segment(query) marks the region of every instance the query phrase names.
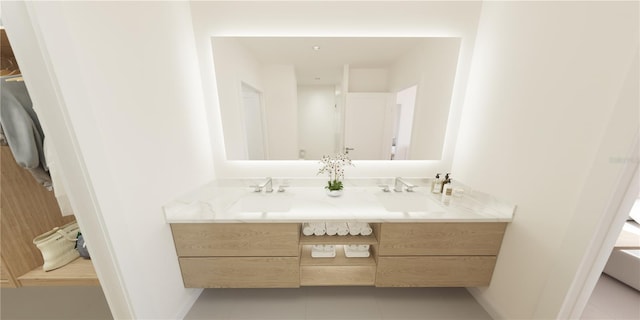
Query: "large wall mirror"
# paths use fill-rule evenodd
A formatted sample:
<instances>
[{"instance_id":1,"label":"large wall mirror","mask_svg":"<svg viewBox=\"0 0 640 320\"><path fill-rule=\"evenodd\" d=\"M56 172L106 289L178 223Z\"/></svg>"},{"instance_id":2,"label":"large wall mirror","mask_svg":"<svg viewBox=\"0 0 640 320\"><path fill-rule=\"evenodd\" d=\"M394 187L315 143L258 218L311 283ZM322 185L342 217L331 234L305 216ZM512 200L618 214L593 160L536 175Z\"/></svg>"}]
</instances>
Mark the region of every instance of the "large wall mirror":
<instances>
[{"instance_id":1,"label":"large wall mirror","mask_svg":"<svg viewBox=\"0 0 640 320\"><path fill-rule=\"evenodd\" d=\"M353 160L441 160L460 48L460 38L431 37L212 37L212 47L227 160L318 160L324 155L346 152Z\"/></svg>"}]
</instances>

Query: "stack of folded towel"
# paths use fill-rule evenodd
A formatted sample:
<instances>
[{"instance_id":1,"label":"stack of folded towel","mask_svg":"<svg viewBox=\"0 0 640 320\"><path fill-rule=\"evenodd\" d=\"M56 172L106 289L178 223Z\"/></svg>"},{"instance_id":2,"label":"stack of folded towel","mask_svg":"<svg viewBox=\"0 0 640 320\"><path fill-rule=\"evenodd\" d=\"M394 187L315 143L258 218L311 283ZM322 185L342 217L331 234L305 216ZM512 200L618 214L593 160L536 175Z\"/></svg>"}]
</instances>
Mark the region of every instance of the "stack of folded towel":
<instances>
[{"instance_id":1,"label":"stack of folded towel","mask_svg":"<svg viewBox=\"0 0 640 320\"><path fill-rule=\"evenodd\" d=\"M356 257L368 257L370 256L369 249L370 245L344 245L344 248L345 256L349 258Z\"/></svg>"},{"instance_id":2,"label":"stack of folded towel","mask_svg":"<svg viewBox=\"0 0 640 320\"><path fill-rule=\"evenodd\" d=\"M313 245L311 249L311 256L314 258L332 258L336 256L336 254L335 245Z\"/></svg>"}]
</instances>

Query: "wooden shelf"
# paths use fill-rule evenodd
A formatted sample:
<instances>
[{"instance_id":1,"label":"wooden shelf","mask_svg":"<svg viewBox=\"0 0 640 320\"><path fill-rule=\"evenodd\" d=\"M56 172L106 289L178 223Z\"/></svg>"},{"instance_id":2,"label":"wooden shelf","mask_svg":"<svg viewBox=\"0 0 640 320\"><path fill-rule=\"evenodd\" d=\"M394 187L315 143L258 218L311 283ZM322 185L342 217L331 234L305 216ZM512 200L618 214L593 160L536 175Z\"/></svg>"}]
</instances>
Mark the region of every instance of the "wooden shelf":
<instances>
[{"instance_id":1,"label":"wooden shelf","mask_svg":"<svg viewBox=\"0 0 640 320\"><path fill-rule=\"evenodd\" d=\"M46 272L42 268L41 266L19 277L18 280L22 286L98 286L100 285L92 263L89 259L78 258L72 262L58 269Z\"/></svg>"},{"instance_id":2,"label":"wooden shelf","mask_svg":"<svg viewBox=\"0 0 640 320\"><path fill-rule=\"evenodd\" d=\"M372 256L364 258L347 258L344 254L343 246L338 245L336 248L336 257L332 258L311 258L311 246L303 246L300 262L300 286L372 286L375 284L376 266L375 260Z\"/></svg>"},{"instance_id":3,"label":"wooden shelf","mask_svg":"<svg viewBox=\"0 0 640 320\"><path fill-rule=\"evenodd\" d=\"M301 234L300 239L300 245L325 244L334 244L338 245L353 244L368 244L370 245L377 244L377 240L374 233L370 235L366 236L361 235L353 236L352 235L340 236L336 235L332 236L325 235L321 236L305 236Z\"/></svg>"},{"instance_id":4,"label":"wooden shelf","mask_svg":"<svg viewBox=\"0 0 640 320\"><path fill-rule=\"evenodd\" d=\"M344 249L342 245L336 245L336 257L332 258L315 258L311 257L311 246L309 245L307 246L303 246L300 261L300 266L375 266L376 263L372 255L368 257L359 257L349 258L345 256Z\"/></svg>"}]
</instances>

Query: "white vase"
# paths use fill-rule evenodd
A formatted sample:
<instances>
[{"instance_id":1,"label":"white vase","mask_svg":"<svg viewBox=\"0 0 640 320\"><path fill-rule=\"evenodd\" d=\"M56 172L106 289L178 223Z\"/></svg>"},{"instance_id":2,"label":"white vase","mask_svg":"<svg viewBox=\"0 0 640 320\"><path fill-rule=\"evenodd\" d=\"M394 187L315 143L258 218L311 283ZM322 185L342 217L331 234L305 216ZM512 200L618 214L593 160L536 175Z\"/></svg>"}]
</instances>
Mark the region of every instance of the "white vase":
<instances>
[{"instance_id":1,"label":"white vase","mask_svg":"<svg viewBox=\"0 0 640 320\"><path fill-rule=\"evenodd\" d=\"M344 190L328 190L327 188L327 194L332 197L338 197L342 195L343 191Z\"/></svg>"}]
</instances>

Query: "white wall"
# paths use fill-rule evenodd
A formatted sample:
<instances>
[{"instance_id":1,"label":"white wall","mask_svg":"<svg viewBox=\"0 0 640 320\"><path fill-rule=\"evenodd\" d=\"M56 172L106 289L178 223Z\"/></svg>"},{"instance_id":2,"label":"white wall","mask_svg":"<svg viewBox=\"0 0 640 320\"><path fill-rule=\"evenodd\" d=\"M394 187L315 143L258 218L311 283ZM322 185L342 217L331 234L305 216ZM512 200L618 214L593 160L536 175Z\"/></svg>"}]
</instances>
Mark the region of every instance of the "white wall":
<instances>
[{"instance_id":1,"label":"white wall","mask_svg":"<svg viewBox=\"0 0 640 320\"><path fill-rule=\"evenodd\" d=\"M338 120L339 120L336 104L335 86L298 86L297 90L298 104L298 112L299 148L305 150L305 159L314 160L321 159L323 155L331 155L336 153L335 137L339 126Z\"/></svg>"},{"instance_id":2,"label":"white wall","mask_svg":"<svg viewBox=\"0 0 640 320\"><path fill-rule=\"evenodd\" d=\"M396 94L396 102L400 110L395 109L397 116L397 127L393 132L397 132L396 139L395 159L400 160L407 160L412 137L411 136L414 119L414 113L416 101L417 88L415 85L400 91Z\"/></svg>"},{"instance_id":3,"label":"white wall","mask_svg":"<svg viewBox=\"0 0 640 320\"><path fill-rule=\"evenodd\" d=\"M225 144L225 151L228 158L236 160L247 160L246 136L242 101L241 86L243 82L258 91L263 92L263 81L261 73L261 65L235 38L218 37L210 40L213 48L213 60L225 63L214 64L217 76L216 83L221 106L220 113L225 120L222 124L225 136L225 140L233 143ZM206 92L212 88L204 88Z\"/></svg>"},{"instance_id":4,"label":"white wall","mask_svg":"<svg viewBox=\"0 0 640 320\"><path fill-rule=\"evenodd\" d=\"M441 159L443 155L443 150L449 119L450 107L456 108L452 103L455 82L461 79L456 79L461 40L457 38L439 38L428 41L403 55L393 66L390 70L390 91L395 92L417 85L415 120L412 135L413 140L410 148L409 159Z\"/></svg>"},{"instance_id":5,"label":"white wall","mask_svg":"<svg viewBox=\"0 0 640 320\"><path fill-rule=\"evenodd\" d=\"M297 82L293 65L263 65L261 69L261 73L264 85L264 98L267 127L268 154L270 159L298 160L298 123Z\"/></svg>"},{"instance_id":6,"label":"white wall","mask_svg":"<svg viewBox=\"0 0 640 320\"><path fill-rule=\"evenodd\" d=\"M41 121L47 129L47 136L59 152L65 186L68 191L81 228L85 231L89 248L95 256L93 260L115 318L174 319L184 315L201 290L183 288L169 227L165 221L161 206L169 200L213 178L212 159L204 110L188 2L28 2L28 17L11 11L12 19L3 19L9 32L21 39L14 44L30 93L42 112ZM40 46L28 46L27 38Z\"/></svg>"},{"instance_id":7,"label":"white wall","mask_svg":"<svg viewBox=\"0 0 640 320\"><path fill-rule=\"evenodd\" d=\"M399 4L393 1L385 2L310 2L303 1L285 2L195 2L191 3L196 45L201 66L206 105L211 123L211 137L217 176L222 177L253 176L313 176L318 169L316 161L242 162L227 162L222 151L224 146L219 114L218 93L210 88L215 87L213 78L214 70L211 58L210 37L223 35L236 36L417 36L463 37L451 107L441 161L389 162L366 161L356 163L356 167L350 169L347 177L368 176L423 176L445 171L449 171L452 161L463 98L481 4L480 2L406 2Z\"/></svg>"},{"instance_id":8,"label":"white wall","mask_svg":"<svg viewBox=\"0 0 640 320\"><path fill-rule=\"evenodd\" d=\"M349 70L349 83L348 92L389 92L389 71L385 68L355 68L351 67Z\"/></svg>"},{"instance_id":9,"label":"white wall","mask_svg":"<svg viewBox=\"0 0 640 320\"><path fill-rule=\"evenodd\" d=\"M631 69L632 58L638 60L638 3L577 2L563 3L552 2L518 3L485 2L482 9L469 84L453 167L454 177L477 188L513 202L518 206L515 218L507 230L490 287L471 291L497 318L514 319L550 319L555 318L599 222L606 213L605 208L612 196L609 192L620 182L623 162L612 161L619 157L626 159L638 133L638 85L622 89L626 78L637 79L638 68Z\"/></svg>"}]
</instances>

